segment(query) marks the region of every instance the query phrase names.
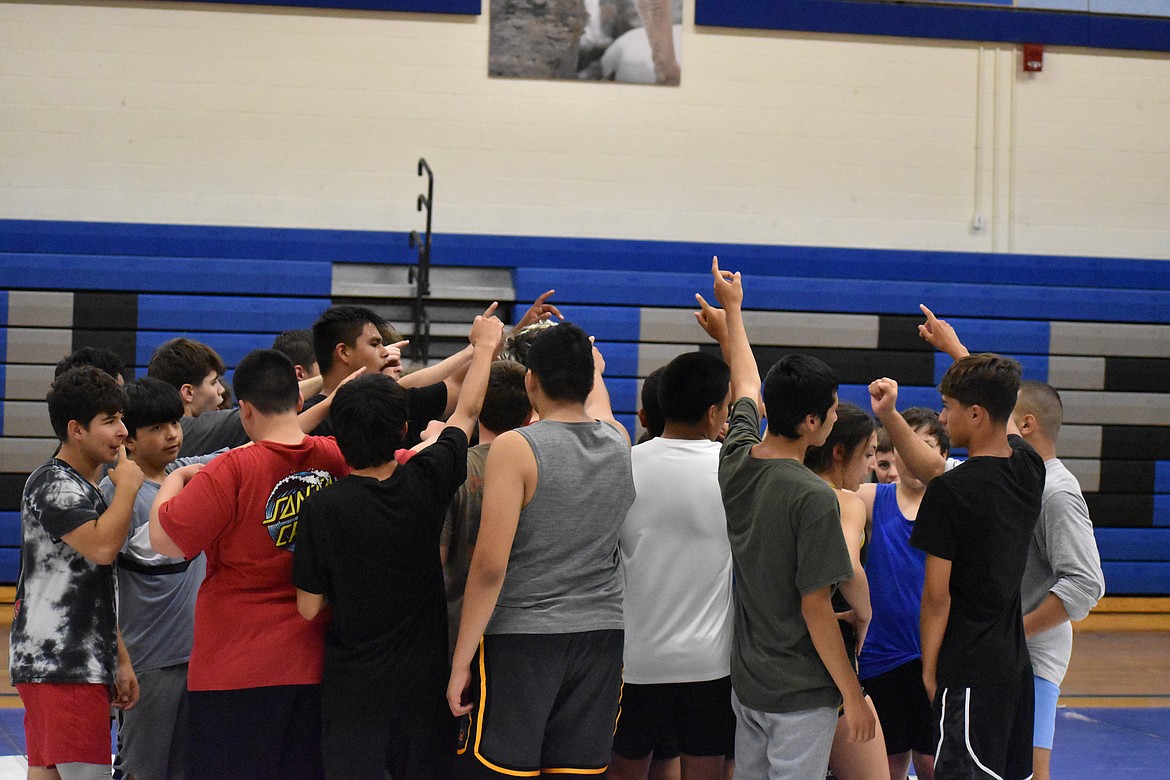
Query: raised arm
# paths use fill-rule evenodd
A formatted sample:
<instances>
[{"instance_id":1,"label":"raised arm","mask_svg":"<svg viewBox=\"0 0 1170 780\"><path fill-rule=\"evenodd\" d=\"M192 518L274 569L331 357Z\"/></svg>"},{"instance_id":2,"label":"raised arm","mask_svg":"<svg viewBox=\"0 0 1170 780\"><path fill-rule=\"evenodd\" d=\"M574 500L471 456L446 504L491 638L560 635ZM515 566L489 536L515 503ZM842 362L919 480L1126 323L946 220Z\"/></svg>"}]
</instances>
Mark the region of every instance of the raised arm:
<instances>
[{"instance_id":1,"label":"raised arm","mask_svg":"<svg viewBox=\"0 0 1170 780\"><path fill-rule=\"evenodd\" d=\"M725 313L727 336L727 360L731 373L732 401L747 397L758 403L761 385L758 367L751 349L742 316L742 304L744 295L741 275L720 269L717 257L713 257L711 268L714 286L714 297ZM701 296L696 295L698 302L704 309L709 308Z\"/></svg>"},{"instance_id":2,"label":"raised arm","mask_svg":"<svg viewBox=\"0 0 1170 780\"><path fill-rule=\"evenodd\" d=\"M871 406L875 416L881 421L892 443L904 462L916 476L925 483L942 474L946 468L946 460L936 448L932 447L915 433L897 410L896 405L898 390L897 382L887 376L872 382L869 386Z\"/></svg>"},{"instance_id":3,"label":"raised arm","mask_svg":"<svg viewBox=\"0 0 1170 780\"><path fill-rule=\"evenodd\" d=\"M320 402L311 407L300 412L297 418L298 426L303 433L310 434L327 419L333 398L340 387L366 372L366 368L362 367L346 377ZM311 381L316 378L312 378L308 380L302 380L301 385ZM302 398L308 397L302 390Z\"/></svg>"},{"instance_id":4,"label":"raised arm","mask_svg":"<svg viewBox=\"0 0 1170 780\"><path fill-rule=\"evenodd\" d=\"M470 438L481 410L489 380L492 362L503 340L503 323L492 314L498 305L494 302L481 316L477 316L471 329L472 356L458 399L457 405L449 419L446 427L458 427Z\"/></svg>"},{"instance_id":5,"label":"raised arm","mask_svg":"<svg viewBox=\"0 0 1170 780\"><path fill-rule=\"evenodd\" d=\"M115 468L107 475L115 486L115 493L105 512L62 536L61 540L89 561L99 565L107 565L113 562L127 539L132 519L134 505L138 491L144 480L144 475L138 465L128 458L124 444L119 447L119 459Z\"/></svg>"},{"instance_id":6,"label":"raised arm","mask_svg":"<svg viewBox=\"0 0 1170 780\"><path fill-rule=\"evenodd\" d=\"M603 356L595 344L592 349L594 364L594 377L593 386L585 403L586 412L593 418L613 425L621 433L629 444L629 432L616 419L612 410L610 397L603 376L606 364ZM589 337L592 345L594 337Z\"/></svg>"}]
</instances>

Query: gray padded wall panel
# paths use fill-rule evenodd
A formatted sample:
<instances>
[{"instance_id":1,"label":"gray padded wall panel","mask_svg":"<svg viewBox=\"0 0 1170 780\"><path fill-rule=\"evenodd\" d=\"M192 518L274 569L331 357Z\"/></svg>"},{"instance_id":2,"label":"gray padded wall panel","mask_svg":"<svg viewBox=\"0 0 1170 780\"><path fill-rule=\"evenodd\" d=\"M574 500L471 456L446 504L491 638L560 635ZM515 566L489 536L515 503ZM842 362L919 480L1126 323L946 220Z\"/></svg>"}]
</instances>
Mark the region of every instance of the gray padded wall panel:
<instances>
[{"instance_id":1,"label":"gray padded wall panel","mask_svg":"<svg viewBox=\"0 0 1170 780\"><path fill-rule=\"evenodd\" d=\"M53 365L72 352L73 335L71 330L38 328L14 328L10 327L7 332L7 363L26 363L46 365Z\"/></svg>"},{"instance_id":2,"label":"gray padded wall panel","mask_svg":"<svg viewBox=\"0 0 1170 780\"><path fill-rule=\"evenodd\" d=\"M42 292L13 290L8 293L8 326L64 328L73 328L73 292Z\"/></svg>"},{"instance_id":3,"label":"gray padded wall panel","mask_svg":"<svg viewBox=\"0 0 1170 780\"><path fill-rule=\"evenodd\" d=\"M1047 382L1057 389L1096 390L1103 390L1105 385L1105 357L1082 357L1050 356L1048 363L1048 375Z\"/></svg>"},{"instance_id":4,"label":"gray padded wall panel","mask_svg":"<svg viewBox=\"0 0 1170 780\"><path fill-rule=\"evenodd\" d=\"M1070 425L1062 425L1057 444L1057 455L1061 458L1099 458L1101 454L1102 438L1103 434L1102 427L1098 425Z\"/></svg>"},{"instance_id":5,"label":"gray padded wall panel","mask_svg":"<svg viewBox=\"0 0 1170 780\"><path fill-rule=\"evenodd\" d=\"M4 422L3 428L5 437L55 437L48 416L46 405L44 401L6 401L3 406Z\"/></svg>"},{"instance_id":6,"label":"gray padded wall panel","mask_svg":"<svg viewBox=\"0 0 1170 780\"><path fill-rule=\"evenodd\" d=\"M4 398L16 400L43 400L53 379L54 366L46 365L34 365L8 364L5 370L5 381Z\"/></svg>"},{"instance_id":7,"label":"gray padded wall panel","mask_svg":"<svg viewBox=\"0 0 1170 780\"><path fill-rule=\"evenodd\" d=\"M765 345L875 349L878 345L878 317L866 315L830 314L748 311L743 314L752 345ZM665 309L643 308L641 312L641 341L676 343L703 343L709 340L694 321L691 309Z\"/></svg>"},{"instance_id":8,"label":"gray padded wall panel","mask_svg":"<svg viewBox=\"0 0 1170 780\"><path fill-rule=\"evenodd\" d=\"M1132 325L1126 324L1051 322L1049 353L1060 355L1159 357L1170 357L1170 326L1160 325Z\"/></svg>"},{"instance_id":9,"label":"gray padded wall panel","mask_svg":"<svg viewBox=\"0 0 1170 780\"><path fill-rule=\"evenodd\" d=\"M1170 425L1170 394L1150 393L1113 393L1086 391L1065 391L1061 396L1064 408L1065 422L1110 425Z\"/></svg>"}]
</instances>

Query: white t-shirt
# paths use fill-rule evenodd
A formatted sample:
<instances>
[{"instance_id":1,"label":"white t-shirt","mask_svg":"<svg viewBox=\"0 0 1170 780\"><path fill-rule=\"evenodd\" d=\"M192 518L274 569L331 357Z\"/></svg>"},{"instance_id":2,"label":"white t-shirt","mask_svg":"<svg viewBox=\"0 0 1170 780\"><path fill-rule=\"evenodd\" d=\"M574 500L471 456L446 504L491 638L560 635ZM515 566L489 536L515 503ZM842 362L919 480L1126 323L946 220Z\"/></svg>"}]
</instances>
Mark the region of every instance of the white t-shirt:
<instances>
[{"instance_id":1,"label":"white t-shirt","mask_svg":"<svg viewBox=\"0 0 1170 780\"><path fill-rule=\"evenodd\" d=\"M625 579L624 611L625 629L624 682L635 684L712 681L729 675L733 617L731 608L732 560L718 478L719 443L705 440L668 439L659 437L634 447L631 456L636 496L620 533L620 547Z\"/></svg>"}]
</instances>

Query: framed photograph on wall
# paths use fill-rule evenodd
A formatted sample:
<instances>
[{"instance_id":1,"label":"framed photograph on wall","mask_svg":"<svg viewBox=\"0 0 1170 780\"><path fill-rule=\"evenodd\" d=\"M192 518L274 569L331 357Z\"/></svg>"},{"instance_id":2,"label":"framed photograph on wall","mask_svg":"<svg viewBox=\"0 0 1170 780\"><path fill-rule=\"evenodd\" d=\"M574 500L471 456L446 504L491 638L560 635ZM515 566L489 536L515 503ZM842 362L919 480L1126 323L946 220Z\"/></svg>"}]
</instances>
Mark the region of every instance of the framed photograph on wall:
<instances>
[{"instance_id":1,"label":"framed photograph on wall","mask_svg":"<svg viewBox=\"0 0 1170 780\"><path fill-rule=\"evenodd\" d=\"M668 85L678 85L681 79L681 0L492 0L490 14L489 74L494 77L596 81Z\"/></svg>"}]
</instances>

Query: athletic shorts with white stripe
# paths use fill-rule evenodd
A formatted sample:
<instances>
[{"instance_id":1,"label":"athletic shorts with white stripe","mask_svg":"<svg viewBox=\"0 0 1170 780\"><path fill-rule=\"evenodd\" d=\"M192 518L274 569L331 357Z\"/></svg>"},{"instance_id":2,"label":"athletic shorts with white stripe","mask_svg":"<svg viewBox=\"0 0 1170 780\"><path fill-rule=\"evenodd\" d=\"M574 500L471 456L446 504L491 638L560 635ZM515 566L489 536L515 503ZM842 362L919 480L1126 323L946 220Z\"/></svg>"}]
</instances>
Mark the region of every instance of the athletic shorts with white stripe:
<instances>
[{"instance_id":1,"label":"athletic shorts with white stripe","mask_svg":"<svg viewBox=\"0 0 1170 780\"><path fill-rule=\"evenodd\" d=\"M1032 776L1032 745L1034 706L1034 690L1031 669L1027 666L1016 681L1006 684L968 688L939 688L934 704L935 712L939 718L941 737L936 753L935 776L937 780L1026 780Z\"/></svg>"}]
</instances>

